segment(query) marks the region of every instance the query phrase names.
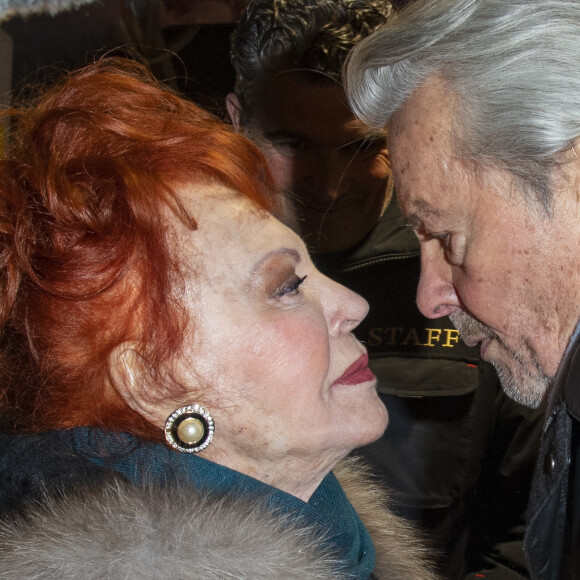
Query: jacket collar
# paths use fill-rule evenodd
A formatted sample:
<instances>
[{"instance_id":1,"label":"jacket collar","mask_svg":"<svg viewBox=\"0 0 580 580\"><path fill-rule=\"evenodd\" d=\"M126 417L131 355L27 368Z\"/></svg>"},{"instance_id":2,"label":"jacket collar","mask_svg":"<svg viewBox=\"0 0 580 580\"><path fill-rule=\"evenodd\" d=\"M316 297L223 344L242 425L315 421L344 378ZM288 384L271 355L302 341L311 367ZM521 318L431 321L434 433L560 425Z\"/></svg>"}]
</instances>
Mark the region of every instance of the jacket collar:
<instances>
[{"instance_id":1,"label":"jacket collar","mask_svg":"<svg viewBox=\"0 0 580 580\"><path fill-rule=\"evenodd\" d=\"M559 368L555 381L554 392L549 410L563 400L565 403L568 411L576 420L580 421L580 321L576 327L573 333Z\"/></svg>"},{"instance_id":2,"label":"jacket collar","mask_svg":"<svg viewBox=\"0 0 580 580\"><path fill-rule=\"evenodd\" d=\"M339 271L363 264L369 261L374 261L380 256L419 255L420 249L418 240L410 227L406 226L406 221L399 207L394 189L391 201L375 226L362 240L347 250L322 254L313 254L312 258L317 267L323 272L332 272Z\"/></svg>"}]
</instances>

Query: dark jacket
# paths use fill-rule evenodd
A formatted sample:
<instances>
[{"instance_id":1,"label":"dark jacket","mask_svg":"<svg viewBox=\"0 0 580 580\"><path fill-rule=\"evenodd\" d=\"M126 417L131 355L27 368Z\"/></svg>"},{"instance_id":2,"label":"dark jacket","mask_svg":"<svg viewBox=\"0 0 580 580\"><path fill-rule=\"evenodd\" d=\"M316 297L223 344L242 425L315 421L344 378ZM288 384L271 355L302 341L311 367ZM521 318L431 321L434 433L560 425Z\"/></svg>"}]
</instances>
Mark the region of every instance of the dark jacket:
<instances>
[{"instance_id":1,"label":"dark jacket","mask_svg":"<svg viewBox=\"0 0 580 580\"><path fill-rule=\"evenodd\" d=\"M548 407L546 424L542 440L539 457L534 476L528 511L528 525L525 538L525 554L533 580L566 580L580 578L580 475L578 471L580 464L580 323L572 338L559 368Z\"/></svg>"},{"instance_id":2,"label":"dark jacket","mask_svg":"<svg viewBox=\"0 0 580 580\"><path fill-rule=\"evenodd\" d=\"M345 252L314 256L314 261L321 271L359 293L370 302L370 312L355 332L368 349L372 368L379 379L379 391L389 411L389 425L383 438L362 451L394 493L398 513L421 526L429 535L442 554L441 569L451 579L463 578L467 573L486 569L487 578L510 578L527 577L522 549L523 517L527 503L529 486L540 438L542 414L512 402L503 394L493 368L480 360L479 348L468 348L459 338L459 334L447 317L432 320L424 318L417 308L415 298L420 272L420 249L415 234L405 225L395 197L376 227L358 246Z\"/></svg>"}]
</instances>

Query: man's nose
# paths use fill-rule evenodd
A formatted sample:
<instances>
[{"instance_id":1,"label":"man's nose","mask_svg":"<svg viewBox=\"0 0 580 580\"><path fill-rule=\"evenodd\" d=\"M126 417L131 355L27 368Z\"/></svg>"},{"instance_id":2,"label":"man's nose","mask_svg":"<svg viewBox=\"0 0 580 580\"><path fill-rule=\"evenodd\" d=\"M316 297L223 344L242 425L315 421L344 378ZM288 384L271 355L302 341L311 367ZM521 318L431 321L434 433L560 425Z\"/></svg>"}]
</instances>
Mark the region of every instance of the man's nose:
<instances>
[{"instance_id":1,"label":"man's nose","mask_svg":"<svg viewBox=\"0 0 580 580\"><path fill-rule=\"evenodd\" d=\"M437 243L433 240L422 245L421 250L421 274L417 292L417 304L419 309L426 318L437 318L451 314L459 309L459 300L452 279L452 267L445 259Z\"/></svg>"},{"instance_id":2,"label":"man's nose","mask_svg":"<svg viewBox=\"0 0 580 580\"><path fill-rule=\"evenodd\" d=\"M347 168L340 156L334 151L329 151L320 156L317 169L318 177L318 185L321 195L329 202L336 201L347 188Z\"/></svg>"}]
</instances>

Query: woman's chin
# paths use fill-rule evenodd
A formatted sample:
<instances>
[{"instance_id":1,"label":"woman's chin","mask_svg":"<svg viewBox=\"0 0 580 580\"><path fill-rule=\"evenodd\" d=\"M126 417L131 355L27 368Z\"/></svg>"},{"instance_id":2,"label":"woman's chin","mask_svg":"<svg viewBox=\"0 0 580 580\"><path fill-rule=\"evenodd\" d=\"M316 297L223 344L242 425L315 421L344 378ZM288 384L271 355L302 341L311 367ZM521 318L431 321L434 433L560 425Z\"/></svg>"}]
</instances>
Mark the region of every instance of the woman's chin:
<instances>
[{"instance_id":1,"label":"woman's chin","mask_svg":"<svg viewBox=\"0 0 580 580\"><path fill-rule=\"evenodd\" d=\"M388 424L388 412L382 400L377 396L376 404L366 412L359 415L359 420L353 425L352 434L352 443L351 450L365 446L379 439L384 433Z\"/></svg>"},{"instance_id":2,"label":"woman's chin","mask_svg":"<svg viewBox=\"0 0 580 580\"><path fill-rule=\"evenodd\" d=\"M386 430L388 425L389 418L387 409L382 401L379 398L383 411L373 426L375 428L369 430L368 436L364 442L359 447L372 443L382 437Z\"/></svg>"}]
</instances>

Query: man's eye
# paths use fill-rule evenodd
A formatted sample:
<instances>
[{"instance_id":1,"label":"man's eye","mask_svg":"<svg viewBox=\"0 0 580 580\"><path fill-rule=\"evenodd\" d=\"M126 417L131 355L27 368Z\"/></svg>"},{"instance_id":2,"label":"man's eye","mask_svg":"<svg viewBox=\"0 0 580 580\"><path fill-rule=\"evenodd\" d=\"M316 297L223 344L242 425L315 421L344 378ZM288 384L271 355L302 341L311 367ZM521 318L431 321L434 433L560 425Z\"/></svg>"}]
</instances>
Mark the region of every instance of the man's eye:
<instances>
[{"instance_id":1,"label":"man's eye","mask_svg":"<svg viewBox=\"0 0 580 580\"><path fill-rule=\"evenodd\" d=\"M451 234L447 232L434 233L419 229L416 232L420 242L423 243L431 241L437 241L447 255L450 252L451 246Z\"/></svg>"},{"instance_id":2,"label":"man's eye","mask_svg":"<svg viewBox=\"0 0 580 580\"><path fill-rule=\"evenodd\" d=\"M419 239L421 243L428 242L434 240L438 240L443 246L447 245L450 239L450 234L445 232L439 233L430 232L426 230L423 226L416 227L411 224L406 224L411 227Z\"/></svg>"},{"instance_id":3,"label":"man's eye","mask_svg":"<svg viewBox=\"0 0 580 580\"><path fill-rule=\"evenodd\" d=\"M274 291L274 298L280 298L286 296L298 294L301 286L307 277L306 275L302 277L294 276L290 279L286 281Z\"/></svg>"},{"instance_id":4,"label":"man's eye","mask_svg":"<svg viewBox=\"0 0 580 580\"><path fill-rule=\"evenodd\" d=\"M429 236L431 240L432 239L439 240L443 246L448 246L450 241L451 235L452 234L446 233L433 233L429 234Z\"/></svg>"},{"instance_id":5,"label":"man's eye","mask_svg":"<svg viewBox=\"0 0 580 580\"><path fill-rule=\"evenodd\" d=\"M282 155L288 157L294 157L305 152L307 148L306 144L300 140L286 140L284 141L279 141L272 143L273 148Z\"/></svg>"},{"instance_id":6,"label":"man's eye","mask_svg":"<svg viewBox=\"0 0 580 580\"><path fill-rule=\"evenodd\" d=\"M457 238L450 233L439 233L437 234L431 234L431 239L438 240L447 262L453 265L461 265L462 257L461 259L462 254L458 245Z\"/></svg>"}]
</instances>

